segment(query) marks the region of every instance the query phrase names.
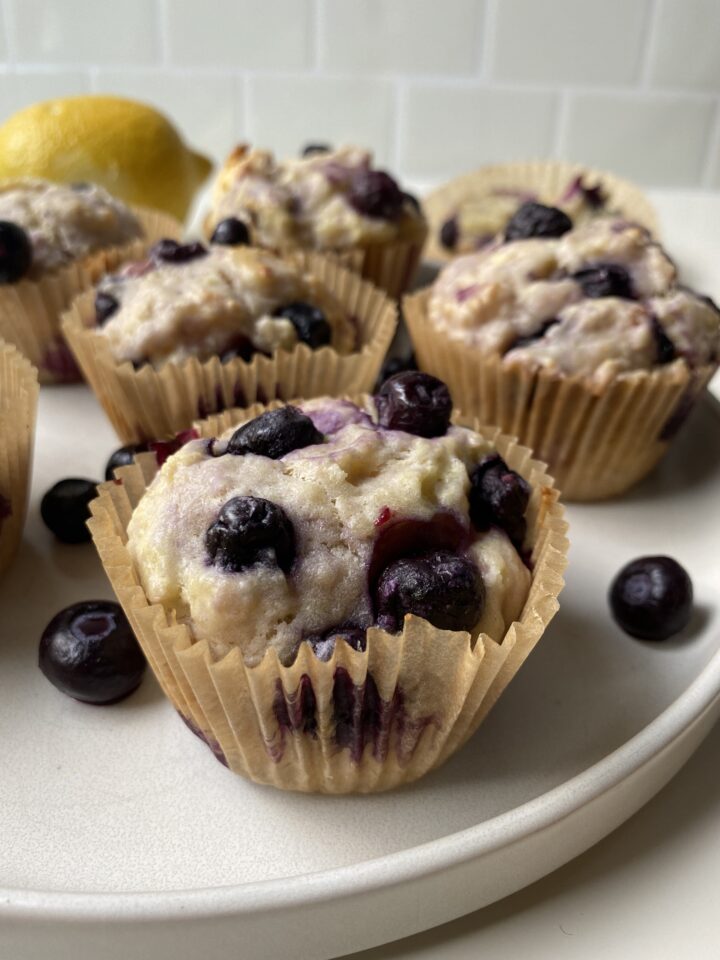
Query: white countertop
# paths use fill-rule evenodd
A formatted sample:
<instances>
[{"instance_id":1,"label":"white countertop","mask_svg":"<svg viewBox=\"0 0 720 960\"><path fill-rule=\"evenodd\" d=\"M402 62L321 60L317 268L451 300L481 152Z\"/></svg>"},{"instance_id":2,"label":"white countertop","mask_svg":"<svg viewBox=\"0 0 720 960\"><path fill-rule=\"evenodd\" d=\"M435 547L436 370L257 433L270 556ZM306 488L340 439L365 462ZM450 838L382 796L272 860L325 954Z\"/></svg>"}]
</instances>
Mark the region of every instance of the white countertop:
<instances>
[{"instance_id":1,"label":"white countertop","mask_svg":"<svg viewBox=\"0 0 720 960\"><path fill-rule=\"evenodd\" d=\"M482 956L495 960L564 960L680 960L716 960L720 955L720 924L717 905L720 882L720 778L717 773L720 739L719 725L667 788L623 826L584 855L539 882L498 903L442 927L381 948L351 955L358 960L460 960ZM688 283L707 292L720 302L720 194L695 191L654 191L650 194L660 213L664 241ZM720 373L713 382L713 391L720 396Z\"/></svg>"}]
</instances>

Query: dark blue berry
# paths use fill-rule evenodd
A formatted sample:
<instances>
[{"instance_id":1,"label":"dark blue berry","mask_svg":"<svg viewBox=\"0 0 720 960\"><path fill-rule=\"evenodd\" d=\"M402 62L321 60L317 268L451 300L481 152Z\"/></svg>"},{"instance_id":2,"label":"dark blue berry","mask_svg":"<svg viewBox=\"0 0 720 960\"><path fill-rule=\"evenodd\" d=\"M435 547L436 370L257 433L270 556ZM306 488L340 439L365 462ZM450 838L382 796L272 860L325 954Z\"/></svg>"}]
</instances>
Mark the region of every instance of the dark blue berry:
<instances>
[{"instance_id":1,"label":"dark blue berry","mask_svg":"<svg viewBox=\"0 0 720 960\"><path fill-rule=\"evenodd\" d=\"M684 568L672 558L665 556L645 556L632 561L623 567L612 582L609 594L609 600L613 616L621 628L630 635L645 640L662 641L684 629L691 617L693 605L693 589L691 580Z\"/></svg>"},{"instance_id":2,"label":"dark blue berry","mask_svg":"<svg viewBox=\"0 0 720 960\"><path fill-rule=\"evenodd\" d=\"M426 438L441 436L445 434L449 426L452 409L452 400L447 386L440 380L426 373L408 371L394 375L383 383L375 398L379 424L385 428L403 431Z\"/></svg>"},{"instance_id":3,"label":"dark blue berry","mask_svg":"<svg viewBox=\"0 0 720 960\"><path fill-rule=\"evenodd\" d=\"M102 291L97 291L94 302L96 315L96 322L97 326L101 326L119 309L119 302L112 294Z\"/></svg>"},{"instance_id":4,"label":"dark blue berry","mask_svg":"<svg viewBox=\"0 0 720 960\"><path fill-rule=\"evenodd\" d=\"M106 705L124 699L140 685L146 661L121 607L116 603L102 600L76 603L60 611L49 623L42 634L39 651L39 665L42 672L57 689L71 697L87 703Z\"/></svg>"},{"instance_id":5,"label":"dark blue berry","mask_svg":"<svg viewBox=\"0 0 720 960\"><path fill-rule=\"evenodd\" d=\"M295 556L295 538L293 525L282 507L266 499L249 496L239 496L226 501L217 518L207 530L205 540L208 553L212 563L230 572L238 572L256 564L277 566L287 573L292 566Z\"/></svg>"},{"instance_id":6,"label":"dark blue berry","mask_svg":"<svg viewBox=\"0 0 720 960\"><path fill-rule=\"evenodd\" d=\"M107 462L105 470L105 477L106 481L110 481L114 479L114 473L117 468L130 465L134 462L134 458L137 453L143 452L148 450L147 444L131 444L120 447L113 452Z\"/></svg>"},{"instance_id":7,"label":"dark blue berry","mask_svg":"<svg viewBox=\"0 0 720 960\"><path fill-rule=\"evenodd\" d=\"M0 220L0 283L13 283L24 277L28 272L32 263L33 254L32 245L27 233L23 228L13 222Z\"/></svg>"},{"instance_id":8,"label":"dark blue berry","mask_svg":"<svg viewBox=\"0 0 720 960\"><path fill-rule=\"evenodd\" d=\"M459 237L459 226L457 218L454 216L447 219L442 225L439 232L439 237L441 245L447 250L452 251L456 248Z\"/></svg>"},{"instance_id":9,"label":"dark blue berry","mask_svg":"<svg viewBox=\"0 0 720 960\"><path fill-rule=\"evenodd\" d=\"M92 538L85 522L90 518L89 503L97 497L96 481L80 478L68 478L59 481L46 492L41 501L41 515L45 524L58 539L64 543L73 544L87 542Z\"/></svg>"},{"instance_id":10,"label":"dark blue berry","mask_svg":"<svg viewBox=\"0 0 720 960\"><path fill-rule=\"evenodd\" d=\"M504 529L517 549L522 546L526 531L525 513L530 499L531 489L528 483L517 473L509 468L502 458L495 453L483 459L470 476L471 486L469 496L470 518L475 528L480 531L488 530L492 525Z\"/></svg>"},{"instance_id":11,"label":"dark blue berry","mask_svg":"<svg viewBox=\"0 0 720 960\"><path fill-rule=\"evenodd\" d=\"M572 229L572 221L564 212L556 208L531 201L522 204L508 222L505 233L505 241L511 241L532 238L556 238L561 236Z\"/></svg>"},{"instance_id":12,"label":"dark blue berry","mask_svg":"<svg viewBox=\"0 0 720 960\"><path fill-rule=\"evenodd\" d=\"M239 358L246 362L250 361L255 354L259 352L250 339L242 335L239 335L233 338L231 342L221 354L220 359L223 364L231 359Z\"/></svg>"},{"instance_id":13,"label":"dark blue berry","mask_svg":"<svg viewBox=\"0 0 720 960\"><path fill-rule=\"evenodd\" d=\"M514 349L524 347L544 337L547 331L560 322L557 318L553 318L544 322L537 331L531 334L520 336L513 341L511 345L507 348L507 352Z\"/></svg>"},{"instance_id":14,"label":"dark blue berry","mask_svg":"<svg viewBox=\"0 0 720 960\"><path fill-rule=\"evenodd\" d=\"M324 442L324 437L316 428L312 420L291 404L276 409L265 412L237 429L232 436L227 447L227 452L234 455L254 454L276 460L281 458L291 451Z\"/></svg>"},{"instance_id":15,"label":"dark blue berry","mask_svg":"<svg viewBox=\"0 0 720 960\"><path fill-rule=\"evenodd\" d=\"M289 320L295 329L299 340L307 344L314 349L329 344L331 340L331 328L320 308L301 301L296 301L277 309L273 315Z\"/></svg>"},{"instance_id":16,"label":"dark blue berry","mask_svg":"<svg viewBox=\"0 0 720 960\"><path fill-rule=\"evenodd\" d=\"M629 274L623 267L615 264L601 263L581 270L572 275L572 279L579 283L585 295L590 298L615 297L627 299L635 299Z\"/></svg>"},{"instance_id":17,"label":"dark blue berry","mask_svg":"<svg viewBox=\"0 0 720 960\"><path fill-rule=\"evenodd\" d=\"M412 614L425 619L440 629L471 631L480 618L485 600L484 584L479 570L469 558L444 550L439 550L414 557L399 559L385 569L378 580L375 596L378 626L393 633L401 628L405 614Z\"/></svg>"},{"instance_id":18,"label":"dark blue berry","mask_svg":"<svg viewBox=\"0 0 720 960\"><path fill-rule=\"evenodd\" d=\"M394 220L402 214L404 203L404 195L397 183L391 176L384 171L378 170L361 170L355 174L352 181L349 197L350 204L362 215L377 219Z\"/></svg>"},{"instance_id":19,"label":"dark blue berry","mask_svg":"<svg viewBox=\"0 0 720 960\"><path fill-rule=\"evenodd\" d=\"M306 641L311 647L316 656L323 661L328 661L332 657L337 641L343 641L356 651L364 651L366 647L366 631L361 628L350 626L332 628L324 633L310 636Z\"/></svg>"},{"instance_id":20,"label":"dark blue berry","mask_svg":"<svg viewBox=\"0 0 720 960\"><path fill-rule=\"evenodd\" d=\"M152 247L150 253L153 260L175 264L184 263L206 255L207 250L202 243L196 242L184 244L169 238L163 238Z\"/></svg>"},{"instance_id":21,"label":"dark blue berry","mask_svg":"<svg viewBox=\"0 0 720 960\"><path fill-rule=\"evenodd\" d=\"M239 219L234 217L229 217L219 222L215 228L211 237L211 243L221 245L230 246L249 245L251 241L249 229L245 223Z\"/></svg>"},{"instance_id":22,"label":"dark blue berry","mask_svg":"<svg viewBox=\"0 0 720 960\"><path fill-rule=\"evenodd\" d=\"M652 331L656 343L657 351L657 363L661 365L669 363L676 359L677 353L673 343L665 332L657 317L652 315L650 319Z\"/></svg>"},{"instance_id":23,"label":"dark blue berry","mask_svg":"<svg viewBox=\"0 0 720 960\"><path fill-rule=\"evenodd\" d=\"M422 215L422 210L420 202L415 195L405 191L403 193L403 197L406 203L410 205L416 213Z\"/></svg>"},{"instance_id":24,"label":"dark blue berry","mask_svg":"<svg viewBox=\"0 0 720 960\"><path fill-rule=\"evenodd\" d=\"M378 391L385 381L398 373L417 370L417 363L414 352L404 356L398 356L386 359L383 364L374 390Z\"/></svg>"},{"instance_id":25,"label":"dark blue berry","mask_svg":"<svg viewBox=\"0 0 720 960\"><path fill-rule=\"evenodd\" d=\"M301 153L302 157L308 157L313 155L329 153L332 151L332 147L326 143L307 143L302 149Z\"/></svg>"}]
</instances>

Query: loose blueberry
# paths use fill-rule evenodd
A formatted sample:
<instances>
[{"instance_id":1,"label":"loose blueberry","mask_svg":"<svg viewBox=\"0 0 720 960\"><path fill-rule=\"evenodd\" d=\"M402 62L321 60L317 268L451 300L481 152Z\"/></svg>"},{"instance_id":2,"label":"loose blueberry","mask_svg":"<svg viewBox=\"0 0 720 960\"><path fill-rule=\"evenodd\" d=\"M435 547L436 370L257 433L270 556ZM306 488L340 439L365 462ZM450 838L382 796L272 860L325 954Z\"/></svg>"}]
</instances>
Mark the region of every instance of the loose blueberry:
<instances>
[{"instance_id":1,"label":"loose blueberry","mask_svg":"<svg viewBox=\"0 0 720 960\"><path fill-rule=\"evenodd\" d=\"M240 496L227 501L221 509L217 519L208 528L205 539L206 547L212 563L230 572L238 572L256 564L276 566L288 573L295 558L295 538L293 525L282 507L266 499L249 496Z\"/></svg>"},{"instance_id":2,"label":"loose blueberry","mask_svg":"<svg viewBox=\"0 0 720 960\"><path fill-rule=\"evenodd\" d=\"M383 427L403 431L426 438L441 436L445 434L449 426L452 409L452 400L447 386L440 380L426 373L409 371L392 376L382 385L375 398L379 424Z\"/></svg>"},{"instance_id":3,"label":"loose blueberry","mask_svg":"<svg viewBox=\"0 0 720 960\"><path fill-rule=\"evenodd\" d=\"M442 225L439 232L439 237L441 245L447 250L452 251L456 248L459 238L459 226L457 218L454 216L447 219Z\"/></svg>"},{"instance_id":4,"label":"loose blueberry","mask_svg":"<svg viewBox=\"0 0 720 960\"><path fill-rule=\"evenodd\" d=\"M623 267L615 264L601 264L582 269L572 275L572 279L579 283L585 295L590 298L615 297L627 299L635 299L629 274Z\"/></svg>"},{"instance_id":5,"label":"loose blueberry","mask_svg":"<svg viewBox=\"0 0 720 960\"><path fill-rule=\"evenodd\" d=\"M308 157L314 155L328 153L332 152L332 147L326 143L309 143L304 145L301 152L302 157Z\"/></svg>"},{"instance_id":6,"label":"loose blueberry","mask_svg":"<svg viewBox=\"0 0 720 960\"><path fill-rule=\"evenodd\" d=\"M425 619L440 629L471 631L480 618L485 598L484 584L479 570L471 560L448 551L440 550L414 557L397 560L385 569L379 579L375 593L378 626L393 633L401 628L404 616L409 613Z\"/></svg>"},{"instance_id":7,"label":"loose blueberry","mask_svg":"<svg viewBox=\"0 0 720 960\"><path fill-rule=\"evenodd\" d=\"M677 355L674 344L667 335L664 330L658 319L653 315L651 318L651 326L657 349L657 360L658 364L663 365L671 362L676 359Z\"/></svg>"},{"instance_id":8,"label":"loose blueberry","mask_svg":"<svg viewBox=\"0 0 720 960\"><path fill-rule=\"evenodd\" d=\"M0 220L0 283L13 283L19 280L27 274L30 268L33 256L32 245L27 233L23 228L13 222Z\"/></svg>"},{"instance_id":9,"label":"loose blueberry","mask_svg":"<svg viewBox=\"0 0 720 960\"><path fill-rule=\"evenodd\" d=\"M233 217L229 217L219 222L213 232L210 243L229 246L249 245L251 242L249 229L245 223L237 218Z\"/></svg>"},{"instance_id":10,"label":"loose blueberry","mask_svg":"<svg viewBox=\"0 0 720 960\"><path fill-rule=\"evenodd\" d=\"M378 391L385 381L398 373L417 370L417 363L414 352L404 356L398 356L386 359L383 364L374 390Z\"/></svg>"},{"instance_id":11,"label":"loose blueberry","mask_svg":"<svg viewBox=\"0 0 720 960\"><path fill-rule=\"evenodd\" d=\"M48 680L60 691L75 699L91 704L106 705L124 699L138 687L145 669L146 661L121 608L117 603L106 601L88 601L74 604L60 611L49 623L42 634L39 651L39 667Z\"/></svg>"},{"instance_id":12,"label":"loose blueberry","mask_svg":"<svg viewBox=\"0 0 720 960\"><path fill-rule=\"evenodd\" d=\"M526 531L525 512L528 506L531 490L529 484L517 473L509 468L502 458L495 453L483 459L471 475L471 487L469 495L470 517L475 529L483 531L494 525L504 529L513 543L518 549L522 546Z\"/></svg>"},{"instance_id":13,"label":"loose blueberry","mask_svg":"<svg viewBox=\"0 0 720 960\"><path fill-rule=\"evenodd\" d=\"M316 656L322 661L328 661L332 656L338 641L343 641L356 651L364 651L366 647L366 631L361 628L350 626L332 628L322 634L313 635L307 638L307 642L311 647Z\"/></svg>"},{"instance_id":14,"label":"loose blueberry","mask_svg":"<svg viewBox=\"0 0 720 960\"><path fill-rule=\"evenodd\" d=\"M689 623L693 605L693 589L691 580L684 568L672 558L665 556L645 556L632 561L623 567L612 582L609 593L609 601L614 618L621 628L630 635L645 640L662 641L681 631Z\"/></svg>"},{"instance_id":15,"label":"loose blueberry","mask_svg":"<svg viewBox=\"0 0 720 960\"><path fill-rule=\"evenodd\" d=\"M97 291L94 302L96 315L96 322L97 326L101 326L119 309L119 301L112 295L103 291Z\"/></svg>"},{"instance_id":16,"label":"loose blueberry","mask_svg":"<svg viewBox=\"0 0 720 960\"><path fill-rule=\"evenodd\" d=\"M535 202L526 202L521 205L507 224L505 235L505 241L511 241L530 238L556 238L561 236L572 229L572 220L561 210Z\"/></svg>"},{"instance_id":17,"label":"loose blueberry","mask_svg":"<svg viewBox=\"0 0 720 960\"><path fill-rule=\"evenodd\" d=\"M134 458L135 454L149 450L147 444L131 444L120 447L113 452L107 462L105 470L105 480L110 481L114 479L114 471L120 467L130 465L134 462Z\"/></svg>"},{"instance_id":18,"label":"loose blueberry","mask_svg":"<svg viewBox=\"0 0 720 960\"><path fill-rule=\"evenodd\" d=\"M324 442L324 437L316 428L311 419L294 406L288 405L264 413L238 428L231 437L227 447L227 452L234 455L244 455L249 453L277 460L294 450Z\"/></svg>"},{"instance_id":19,"label":"loose blueberry","mask_svg":"<svg viewBox=\"0 0 720 960\"><path fill-rule=\"evenodd\" d=\"M80 478L68 478L59 481L46 492L41 501L41 515L45 524L61 542L71 544L87 542L92 538L85 522L90 518L89 504L97 495L96 482L88 479Z\"/></svg>"},{"instance_id":20,"label":"loose blueberry","mask_svg":"<svg viewBox=\"0 0 720 960\"><path fill-rule=\"evenodd\" d=\"M165 238L157 242L150 251L152 260L176 264L187 262L206 255L208 251L201 242L182 244L173 239Z\"/></svg>"},{"instance_id":21,"label":"loose blueberry","mask_svg":"<svg viewBox=\"0 0 720 960\"><path fill-rule=\"evenodd\" d=\"M361 170L353 176L349 197L350 204L361 214L375 219L394 220L401 215L404 204L404 195L397 183L389 174L380 170Z\"/></svg>"},{"instance_id":22,"label":"loose blueberry","mask_svg":"<svg viewBox=\"0 0 720 960\"><path fill-rule=\"evenodd\" d=\"M331 340L331 328L322 310L310 304L300 301L295 301L276 310L274 315L289 320L295 329L299 340L307 344L313 349L329 344Z\"/></svg>"}]
</instances>

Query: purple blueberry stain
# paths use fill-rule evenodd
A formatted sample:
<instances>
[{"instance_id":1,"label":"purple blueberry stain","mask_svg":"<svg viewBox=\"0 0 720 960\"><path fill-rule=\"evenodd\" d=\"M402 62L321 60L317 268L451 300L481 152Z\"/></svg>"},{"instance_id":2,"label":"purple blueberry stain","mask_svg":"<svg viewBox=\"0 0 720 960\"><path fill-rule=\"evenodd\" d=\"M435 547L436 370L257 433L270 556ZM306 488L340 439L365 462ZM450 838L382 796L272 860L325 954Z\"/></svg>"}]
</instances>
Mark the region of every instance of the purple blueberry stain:
<instances>
[{"instance_id":1,"label":"purple blueberry stain","mask_svg":"<svg viewBox=\"0 0 720 960\"><path fill-rule=\"evenodd\" d=\"M74 383L82 380L82 376L73 355L64 340L56 337L46 348L41 363L41 367L50 374L57 383Z\"/></svg>"},{"instance_id":2,"label":"purple blueberry stain","mask_svg":"<svg viewBox=\"0 0 720 960\"><path fill-rule=\"evenodd\" d=\"M180 450L186 444L191 441L199 438L198 432L194 429L190 429L179 432L174 438L168 440L153 440L148 443L148 449L154 453L158 467L162 467L168 458Z\"/></svg>"},{"instance_id":3,"label":"purple blueberry stain","mask_svg":"<svg viewBox=\"0 0 720 960\"><path fill-rule=\"evenodd\" d=\"M228 769L229 765L225 754L217 740L206 734L198 727L192 719L178 711L179 716L187 728L210 749L217 760Z\"/></svg>"}]
</instances>

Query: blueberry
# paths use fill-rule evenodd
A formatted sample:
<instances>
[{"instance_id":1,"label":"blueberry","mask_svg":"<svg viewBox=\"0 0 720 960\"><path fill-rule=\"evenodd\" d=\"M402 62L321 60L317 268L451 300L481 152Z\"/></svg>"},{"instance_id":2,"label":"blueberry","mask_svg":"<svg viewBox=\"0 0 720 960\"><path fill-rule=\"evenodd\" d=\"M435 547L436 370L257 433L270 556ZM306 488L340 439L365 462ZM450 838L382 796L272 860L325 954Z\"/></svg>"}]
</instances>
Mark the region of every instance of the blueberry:
<instances>
[{"instance_id":1,"label":"blueberry","mask_svg":"<svg viewBox=\"0 0 720 960\"><path fill-rule=\"evenodd\" d=\"M0 220L0 283L13 283L19 280L27 274L31 266L33 255L32 245L27 233L23 228L13 222Z\"/></svg>"},{"instance_id":2,"label":"blueberry","mask_svg":"<svg viewBox=\"0 0 720 960\"><path fill-rule=\"evenodd\" d=\"M147 444L130 444L116 449L111 455L107 462L105 470L105 477L106 481L110 481L114 479L114 473L117 468L124 466L131 465L134 461L135 454L149 450Z\"/></svg>"},{"instance_id":3,"label":"blueberry","mask_svg":"<svg viewBox=\"0 0 720 960\"><path fill-rule=\"evenodd\" d=\"M60 691L80 701L104 706L124 699L138 687L145 669L146 661L121 608L117 603L99 600L76 603L60 611L49 623L42 634L39 651L39 667L48 680Z\"/></svg>"},{"instance_id":4,"label":"blueberry","mask_svg":"<svg viewBox=\"0 0 720 960\"><path fill-rule=\"evenodd\" d=\"M417 370L417 364L414 352L404 356L398 356L386 359L383 364L375 388L377 392L386 380L398 373Z\"/></svg>"},{"instance_id":5,"label":"blueberry","mask_svg":"<svg viewBox=\"0 0 720 960\"><path fill-rule=\"evenodd\" d=\"M361 170L355 174L352 180L349 197L349 202L360 214L376 219L395 220L402 214L404 203L404 195L397 183L389 174L380 170Z\"/></svg>"},{"instance_id":6,"label":"blueberry","mask_svg":"<svg viewBox=\"0 0 720 960\"><path fill-rule=\"evenodd\" d=\"M415 195L405 191L403 193L403 197L406 203L410 205L417 214L422 215L422 210L420 202Z\"/></svg>"},{"instance_id":7,"label":"blueberry","mask_svg":"<svg viewBox=\"0 0 720 960\"><path fill-rule=\"evenodd\" d=\"M471 484L469 496L470 517L475 529L483 531L494 525L504 529L513 543L518 549L522 546L526 531L525 512L529 502L531 489L528 483L517 473L509 468L502 458L495 453L484 458L470 476Z\"/></svg>"},{"instance_id":8,"label":"blueberry","mask_svg":"<svg viewBox=\"0 0 720 960\"><path fill-rule=\"evenodd\" d=\"M281 506L265 499L249 496L239 496L226 501L217 518L207 530L205 542L212 563L230 572L238 572L256 564L276 565L286 573L291 569L295 556L295 537L292 523Z\"/></svg>"},{"instance_id":9,"label":"blueberry","mask_svg":"<svg viewBox=\"0 0 720 960\"><path fill-rule=\"evenodd\" d=\"M471 631L480 618L485 598L484 584L479 570L469 558L444 550L439 550L414 557L399 559L385 568L378 581L375 593L378 626L393 633L401 628L404 616L409 613L424 618L439 629Z\"/></svg>"},{"instance_id":10,"label":"blueberry","mask_svg":"<svg viewBox=\"0 0 720 960\"><path fill-rule=\"evenodd\" d=\"M328 153L332 152L332 147L326 143L309 143L304 145L301 152L301 157L308 157L314 155Z\"/></svg>"},{"instance_id":11,"label":"blueberry","mask_svg":"<svg viewBox=\"0 0 720 960\"><path fill-rule=\"evenodd\" d=\"M239 358L248 363L256 353L261 352L256 348L251 339L242 335L238 335L233 338L220 355L221 364L236 358Z\"/></svg>"},{"instance_id":12,"label":"blueberry","mask_svg":"<svg viewBox=\"0 0 720 960\"><path fill-rule=\"evenodd\" d=\"M276 310L274 316L289 320L295 329L299 340L307 344L313 349L329 344L331 340L331 328L322 310L310 304L300 301L295 301Z\"/></svg>"},{"instance_id":13,"label":"blueberry","mask_svg":"<svg viewBox=\"0 0 720 960\"><path fill-rule=\"evenodd\" d=\"M264 413L238 428L231 437L227 447L227 452L234 455L244 455L250 453L276 460L281 458L291 451L324 442L324 437L315 427L312 420L291 404Z\"/></svg>"},{"instance_id":14,"label":"blueberry","mask_svg":"<svg viewBox=\"0 0 720 960\"><path fill-rule=\"evenodd\" d=\"M97 326L101 326L119 309L119 301L112 295L103 291L97 291L94 302L96 315L96 322Z\"/></svg>"},{"instance_id":15,"label":"blueberry","mask_svg":"<svg viewBox=\"0 0 720 960\"><path fill-rule=\"evenodd\" d=\"M92 538L85 522L90 518L89 503L97 497L96 482L88 479L80 478L68 478L59 481L46 492L42 498L40 510L44 523L61 542L71 544L87 542Z\"/></svg>"},{"instance_id":16,"label":"blueberry","mask_svg":"<svg viewBox=\"0 0 720 960\"><path fill-rule=\"evenodd\" d=\"M306 641L311 647L316 656L322 661L328 661L332 657L337 641L343 641L356 651L364 651L366 647L366 631L362 628L351 626L341 626L329 629L322 634L309 636Z\"/></svg>"},{"instance_id":17,"label":"blueberry","mask_svg":"<svg viewBox=\"0 0 720 960\"><path fill-rule=\"evenodd\" d=\"M442 225L439 232L439 239L442 246L449 251L453 251L457 245L459 237L459 226L457 218L454 216L447 219Z\"/></svg>"},{"instance_id":18,"label":"blueberry","mask_svg":"<svg viewBox=\"0 0 720 960\"><path fill-rule=\"evenodd\" d=\"M674 344L667 335L659 321L653 314L650 320L653 335L656 343L657 351L657 363L663 365L671 362L676 359L677 355Z\"/></svg>"},{"instance_id":19,"label":"blueberry","mask_svg":"<svg viewBox=\"0 0 720 960\"><path fill-rule=\"evenodd\" d=\"M389 429L402 430L415 435L428 438L445 435L449 425L452 408L452 400L447 386L440 380L426 373L408 371L391 376L381 387L375 397L379 425Z\"/></svg>"},{"instance_id":20,"label":"blueberry","mask_svg":"<svg viewBox=\"0 0 720 960\"><path fill-rule=\"evenodd\" d=\"M251 242L249 229L245 223L239 219L234 217L229 217L219 222L216 226L211 237L211 243L215 244L228 246L249 245Z\"/></svg>"},{"instance_id":21,"label":"blueberry","mask_svg":"<svg viewBox=\"0 0 720 960\"><path fill-rule=\"evenodd\" d=\"M529 345L544 337L547 331L560 322L557 318L553 318L544 322L537 331L531 334L517 337L506 350L506 352Z\"/></svg>"},{"instance_id":22,"label":"blueberry","mask_svg":"<svg viewBox=\"0 0 720 960\"><path fill-rule=\"evenodd\" d=\"M561 236L572 229L572 221L564 212L556 208L531 201L522 204L508 222L505 233L505 241L511 241L530 238L556 238Z\"/></svg>"},{"instance_id":23,"label":"blueberry","mask_svg":"<svg viewBox=\"0 0 720 960\"><path fill-rule=\"evenodd\" d=\"M165 238L157 242L152 248L150 253L153 260L175 264L184 263L206 255L207 251L203 244L196 242L182 244L173 239Z\"/></svg>"},{"instance_id":24,"label":"blueberry","mask_svg":"<svg viewBox=\"0 0 720 960\"><path fill-rule=\"evenodd\" d=\"M618 265L609 263L601 263L580 270L573 274L572 278L580 285L585 295L590 298L615 297L627 299L635 299L629 274L624 268Z\"/></svg>"},{"instance_id":25,"label":"blueberry","mask_svg":"<svg viewBox=\"0 0 720 960\"><path fill-rule=\"evenodd\" d=\"M672 558L665 556L645 556L630 562L621 569L611 584L609 598L612 614L620 627L632 636L645 640L662 641L679 632L687 625L691 617L693 602L693 589L691 580L684 568Z\"/></svg>"}]
</instances>

